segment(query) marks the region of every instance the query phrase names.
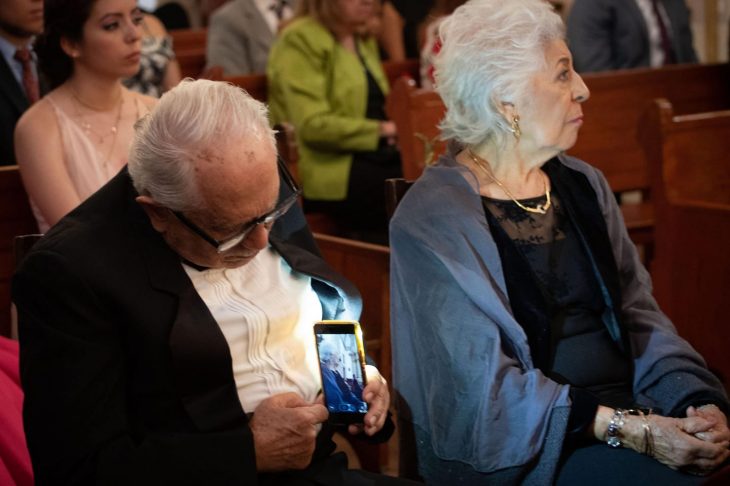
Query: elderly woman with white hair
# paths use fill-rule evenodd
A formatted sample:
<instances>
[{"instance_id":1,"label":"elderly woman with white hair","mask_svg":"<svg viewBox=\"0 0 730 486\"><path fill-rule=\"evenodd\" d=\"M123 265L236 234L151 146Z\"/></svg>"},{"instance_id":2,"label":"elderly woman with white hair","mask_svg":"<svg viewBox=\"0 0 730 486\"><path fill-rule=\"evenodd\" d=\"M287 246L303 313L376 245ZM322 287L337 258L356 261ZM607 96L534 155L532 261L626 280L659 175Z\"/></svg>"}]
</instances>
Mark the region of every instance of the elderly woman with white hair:
<instances>
[{"instance_id":1,"label":"elderly woman with white hair","mask_svg":"<svg viewBox=\"0 0 730 486\"><path fill-rule=\"evenodd\" d=\"M589 96L588 88L573 68L560 17L542 0L473 0L458 8L440 27L442 49L436 60L436 84L447 109L441 128L450 150L418 179L401 202L390 226L394 385L400 398L400 418L406 426L401 435L415 434L417 473L433 484L648 484L692 484L704 479L687 473L708 474L727 460L730 435L727 425L728 398L721 384L687 342L680 338L652 297L650 278L629 238L611 190L599 170L563 153L574 144L583 119L581 105Z\"/></svg>"}]
</instances>

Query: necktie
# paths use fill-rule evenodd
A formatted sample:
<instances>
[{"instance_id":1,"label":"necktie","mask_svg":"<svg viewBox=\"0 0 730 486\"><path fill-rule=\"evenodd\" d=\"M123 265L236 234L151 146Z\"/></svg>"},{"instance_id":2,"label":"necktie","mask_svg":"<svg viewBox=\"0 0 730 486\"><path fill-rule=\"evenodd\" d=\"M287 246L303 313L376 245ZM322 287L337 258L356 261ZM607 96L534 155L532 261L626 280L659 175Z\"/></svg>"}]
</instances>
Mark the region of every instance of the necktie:
<instances>
[{"instance_id":1,"label":"necktie","mask_svg":"<svg viewBox=\"0 0 730 486\"><path fill-rule=\"evenodd\" d=\"M28 100L31 105L40 99L38 81L34 74L30 50L26 48L18 48L14 56L14 58L22 64L22 84Z\"/></svg>"},{"instance_id":2,"label":"necktie","mask_svg":"<svg viewBox=\"0 0 730 486\"><path fill-rule=\"evenodd\" d=\"M667 26L659 9L658 0L651 0L652 10L657 22L660 34L660 41L662 50L664 53L664 58L663 65L676 63L676 59L671 40L669 35Z\"/></svg>"}]
</instances>

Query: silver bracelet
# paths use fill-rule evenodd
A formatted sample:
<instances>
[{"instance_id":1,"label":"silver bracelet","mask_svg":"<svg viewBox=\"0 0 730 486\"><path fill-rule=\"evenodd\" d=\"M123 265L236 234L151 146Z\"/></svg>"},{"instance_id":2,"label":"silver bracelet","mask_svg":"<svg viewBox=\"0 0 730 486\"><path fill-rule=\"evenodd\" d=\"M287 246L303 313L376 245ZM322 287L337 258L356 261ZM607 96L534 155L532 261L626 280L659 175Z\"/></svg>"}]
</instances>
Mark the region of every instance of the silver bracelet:
<instances>
[{"instance_id":1,"label":"silver bracelet","mask_svg":"<svg viewBox=\"0 0 730 486\"><path fill-rule=\"evenodd\" d=\"M615 409L606 431L606 444L614 448L622 447L623 444L621 438L621 431L625 423L624 418L625 414L625 410L620 408Z\"/></svg>"}]
</instances>

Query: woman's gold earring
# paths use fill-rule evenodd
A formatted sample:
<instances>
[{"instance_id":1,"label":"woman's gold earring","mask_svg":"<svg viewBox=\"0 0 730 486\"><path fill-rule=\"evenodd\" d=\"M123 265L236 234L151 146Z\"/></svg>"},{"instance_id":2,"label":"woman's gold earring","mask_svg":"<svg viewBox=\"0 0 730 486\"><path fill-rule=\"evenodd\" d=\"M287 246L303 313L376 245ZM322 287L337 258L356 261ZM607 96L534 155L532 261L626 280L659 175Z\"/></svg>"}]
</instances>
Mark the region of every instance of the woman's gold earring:
<instances>
[{"instance_id":1,"label":"woman's gold earring","mask_svg":"<svg viewBox=\"0 0 730 486\"><path fill-rule=\"evenodd\" d=\"M520 117L516 114L513 118L510 128L510 130L513 134L517 140L519 140L521 136L521 130L519 124Z\"/></svg>"}]
</instances>

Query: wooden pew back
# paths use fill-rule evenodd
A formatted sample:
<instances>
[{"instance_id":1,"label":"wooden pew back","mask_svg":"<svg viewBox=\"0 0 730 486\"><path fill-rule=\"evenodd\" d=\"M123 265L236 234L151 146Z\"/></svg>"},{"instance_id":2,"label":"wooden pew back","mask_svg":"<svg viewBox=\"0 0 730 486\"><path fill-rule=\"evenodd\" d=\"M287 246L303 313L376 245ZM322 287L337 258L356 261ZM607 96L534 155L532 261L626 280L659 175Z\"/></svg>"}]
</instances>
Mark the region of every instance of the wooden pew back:
<instances>
[{"instance_id":1,"label":"wooden pew back","mask_svg":"<svg viewBox=\"0 0 730 486\"><path fill-rule=\"evenodd\" d=\"M730 108L730 63L711 65L688 65L668 66L661 69L644 69L606 73L593 73L584 75L584 80L591 92L591 97L583 106L585 117L576 145L567 152L594 165L603 171L615 191L620 192L637 189L644 190L650 187L647 162L637 136L641 117L653 99L661 97L671 101L677 114L684 114Z\"/></svg>"},{"instance_id":2,"label":"wooden pew back","mask_svg":"<svg viewBox=\"0 0 730 486\"><path fill-rule=\"evenodd\" d=\"M361 294L363 302L363 311L360 319L367 353L375 360L382 375L390 382L391 375L389 292L389 247L372 244L323 234L315 233L315 240L324 258L332 268L349 280L357 287Z\"/></svg>"},{"instance_id":3,"label":"wooden pew back","mask_svg":"<svg viewBox=\"0 0 730 486\"><path fill-rule=\"evenodd\" d=\"M182 77L199 78L205 69L206 63L207 29L179 29L170 31L173 43L173 49L180 67Z\"/></svg>"},{"instance_id":4,"label":"wooden pew back","mask_svg":"<svg viewBox=\"0 0 730 486\"><path fill-rule=\"evenodd\" d=\"M392 88L396 81L402 77L416 81L420 78L420 74L419 69L420 63L418 59L405 59L407 60L398 61L386 60L382 62L382 66L389 83Z\"/></svg>"},{"instance_id":5,"label":"wooden pew back","mask_svg":"<svg viewBox=\"0 0 730 486\"><path fill-rule=\"evenodd\" d=\"M232 76L224 76L223 81L229 82L234 85L239 86L249 93L250 96L259 101L266 103L268 96L268 91L267 78L265 74L252 74L254 75Z\"/></svg>"},{"instance_id":6,"label":"wooden pew back","mask_svg":"<svg viewBox=\"0 0 730 486\"><path fill-rule=\"evenodd\" d=\"M445 144L438 139L439 133L438 125L445 112L445 107L440 97L435 91L417 88L415 81L402 77L394 82L386 103L386 112L389 118L396 123L398 130L402 164L404 178L411 180L418 178L427 164L433 161L437 156L445 151Z\"/></svg>"},{"instance_id":7,"label":"wooden pew back","mask_svg":"<svg viewBox=\"0 0 730 486\"><path fill-rule=\"evenodd\" d=\"M730 238L730 136L730 110L675 116L674 108L666 99L660 99L653 103L642 121L642 141L652 176L652 197L656 210L654 281L654 293L661 307L673 321L678 330L706 359L710 367L724 379L726 387L730 379L730 354L726 351L730 339L730 329L727 325L726 301L730 287L730 253L727 249Z\"/></svg>"},{"instance_id":8,"label":"wooden pew back","mask_svg":"<svg viewBox=\"0 0 730 486\"><path fill-rule=\"evenodd\" d=\"M21 180L18 166L0 166L0 335L9 337L11 328L10 309L10 282L14 271L13 240L15 236L34 233L38 232L37 226L29 205L28 199Z\"/></svg>"}]
</instances>

